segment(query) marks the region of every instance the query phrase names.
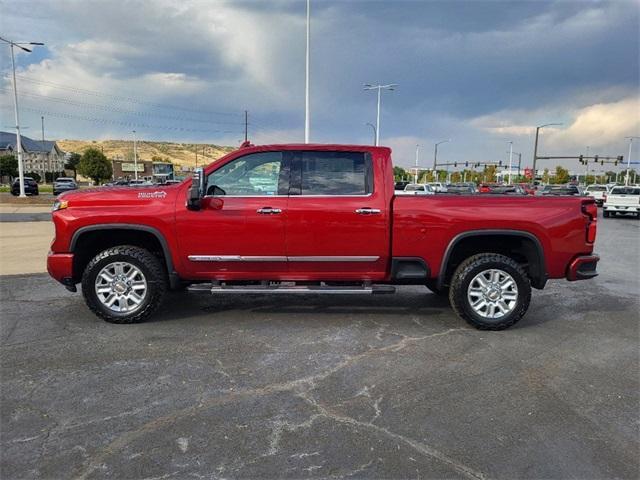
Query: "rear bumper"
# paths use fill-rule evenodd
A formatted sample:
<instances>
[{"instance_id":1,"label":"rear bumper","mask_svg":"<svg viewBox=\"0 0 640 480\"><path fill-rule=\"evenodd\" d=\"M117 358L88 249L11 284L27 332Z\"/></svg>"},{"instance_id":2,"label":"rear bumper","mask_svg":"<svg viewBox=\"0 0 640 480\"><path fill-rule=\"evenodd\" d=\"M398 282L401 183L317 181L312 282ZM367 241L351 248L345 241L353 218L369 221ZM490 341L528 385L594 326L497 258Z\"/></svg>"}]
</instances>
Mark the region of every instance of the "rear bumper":
<instances>
[{"instance_id":1,"label":"rear bumper","mask_svg":"<svg viewBox=\"0 0 640 480\"><path fill-rule=\"evenodd\" d=\"M604 211L609 211L625 213L640 213L640 206L619 206L607 204L606 203L603 205Z\"/></svg>"},{"instance_id":2,"label":"rear bumper","mask_svg":"<svg viewBox=\"0 0 640 480\"><path fill-rule=\"evenodd\" d=\"M569 265L566 276L567 280L572 281L583 280L590 279L598 275L596 268L599 260L599 255L589 255L587 256L580 256L574 259Z\"/></svg>"},{"instance_id":3,"label":"rear bumper","mask_svg":"<svg viewBox=\"0 0 640 480\"><path fill-rule=\"evenodd\" d=\"M63 284L70 291L76 291L75 283L73 279L73 259L74 255L71 253L57 253L49 252L47 259L47 271L53 278Z\"/></svg>"}]
</instances>

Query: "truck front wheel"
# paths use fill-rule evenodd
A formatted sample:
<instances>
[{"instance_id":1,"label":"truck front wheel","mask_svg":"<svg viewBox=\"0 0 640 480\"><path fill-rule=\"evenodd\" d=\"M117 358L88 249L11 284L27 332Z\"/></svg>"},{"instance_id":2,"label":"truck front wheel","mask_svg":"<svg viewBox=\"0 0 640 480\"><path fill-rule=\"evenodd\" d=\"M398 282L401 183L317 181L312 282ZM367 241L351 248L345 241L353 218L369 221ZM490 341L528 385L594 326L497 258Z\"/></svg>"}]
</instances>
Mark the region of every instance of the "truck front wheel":
<instances>
[{"instance_id":1,"label":"truck front wheel","mask_svg":"<svg viewBox=\"0 0 640 480\"><path fill-rule=\"evenodd\" d=\"M90 310L102 319L112 323L125 324L141 322L153 313L160 305L167 288L167 276L159 259L147 250L138 247L125 245L113 247L101 252L90 261L84 271L82 278L82 290L85 301Z\"/></svg>"},{"instance_id":2,"label":"truck front wheel","mask_svg":"<svg viewBox=\"0 0 640 480\"><path fill-rule=\"evenodd\" d=\"M531 288L529 279L523 267L514 260L506 256L493 253L483 253L472 256L460 264L454 273L450 283L449 298L452 307L456 314L473 326L479 329L490 330L503 330L517 323L526 312L529 306L531 295Z\"/></svg>"}]
</instances>

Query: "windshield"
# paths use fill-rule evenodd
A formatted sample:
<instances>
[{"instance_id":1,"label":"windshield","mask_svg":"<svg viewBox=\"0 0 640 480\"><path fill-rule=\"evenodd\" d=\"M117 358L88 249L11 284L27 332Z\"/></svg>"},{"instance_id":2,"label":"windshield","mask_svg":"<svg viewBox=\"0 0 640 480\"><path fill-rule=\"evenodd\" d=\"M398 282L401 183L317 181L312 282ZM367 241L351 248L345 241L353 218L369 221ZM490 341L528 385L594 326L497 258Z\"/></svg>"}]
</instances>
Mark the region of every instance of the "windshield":
<instances>
[{"instance_id":1,"label":"windshield","mask_svg":"<svg viewBox=\"0 0 640 480\"><path fill-rule=\"evenodd\" d=\"M425 187L421 185L408 185L405 187L405 191L424 191L425 189Z\"/></svg>"},{"instance_id":2,"label":"windshield","mask_svg":"<svg viewBox=\"0 0 640 480\"><path fill-rule=\"evenodd\" d=\"M587 187L586 191L591 191L589 192L596 191L605 191L608 189L604 186L593 186L593 185Z\"/></svg>"},{"instance_id":3,"label":"windshield","mask_svg":"<svg viewBox=\"0 0 640 480\"><path fill-rule=\"evenodd\" d=\"M640 187L616 187L611 191L611 195L640 195Z\"/></svg>"}]
</instances>

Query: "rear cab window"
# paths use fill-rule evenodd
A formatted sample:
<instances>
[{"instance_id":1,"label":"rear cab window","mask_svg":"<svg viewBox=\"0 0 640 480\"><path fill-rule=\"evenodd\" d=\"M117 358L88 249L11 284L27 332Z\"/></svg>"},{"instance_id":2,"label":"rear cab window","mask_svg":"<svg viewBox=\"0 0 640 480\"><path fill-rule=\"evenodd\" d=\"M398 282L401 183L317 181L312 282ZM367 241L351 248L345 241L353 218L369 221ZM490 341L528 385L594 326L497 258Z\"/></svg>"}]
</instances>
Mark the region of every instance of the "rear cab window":
<instances>
[{"instance_id":1,"label":"rear cab window","mask_svg":"<svg viewBox=\"0 0 640 480\"><path fill-rule=\"evenodd\" d=\"M291 177L290 195L315 196L365 196L373 193L373 178L372 161L370 155L365 152L303 151L294 153L293 162L294 166Z\"/></svg>"}]
</instances>

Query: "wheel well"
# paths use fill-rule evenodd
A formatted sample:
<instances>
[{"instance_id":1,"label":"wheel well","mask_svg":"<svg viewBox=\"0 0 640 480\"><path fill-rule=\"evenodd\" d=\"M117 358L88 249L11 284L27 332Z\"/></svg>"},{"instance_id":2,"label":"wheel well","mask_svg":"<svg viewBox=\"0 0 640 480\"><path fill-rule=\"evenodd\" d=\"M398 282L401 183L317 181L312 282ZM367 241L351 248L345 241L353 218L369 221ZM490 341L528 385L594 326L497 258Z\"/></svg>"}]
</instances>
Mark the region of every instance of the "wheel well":
<instances>
[{"instance_id":1,"label":"wheel well","mask_svg":"<svg viewBox=\"0 0 640 480\"><path fill-rule=\"evenodd\" d=\"M546 281L546 275L543 252L540 243L535 237L521 234L471 234L451 243L445 254L439 280L440 286L448 286L455 269L466 259L473 255L481 253L495 253L504 255L513 259L523 266L529 277L534 288L543 288Z\"/></svg>"},{"instance_id":2,"label":"wheel well","mask_svg":"<svg viewBox=\"0 0 640 480\"><path fill-rule=\"evenodd\" d=\"M74 243L73 248L74 257L73 262L73 278L75 282L79 282L86 266L91 259L100 252L108 248L120 245L131 245L143 248L149 251L160 259L165 268L167 267L167 261L162 244L156 235L148 231L131 229L99 229L85 232L79 234Z\"/></svg>"}]
</instances>

